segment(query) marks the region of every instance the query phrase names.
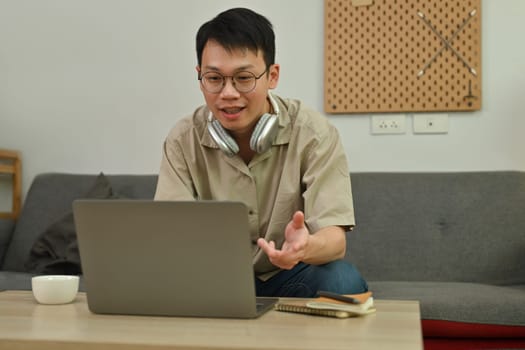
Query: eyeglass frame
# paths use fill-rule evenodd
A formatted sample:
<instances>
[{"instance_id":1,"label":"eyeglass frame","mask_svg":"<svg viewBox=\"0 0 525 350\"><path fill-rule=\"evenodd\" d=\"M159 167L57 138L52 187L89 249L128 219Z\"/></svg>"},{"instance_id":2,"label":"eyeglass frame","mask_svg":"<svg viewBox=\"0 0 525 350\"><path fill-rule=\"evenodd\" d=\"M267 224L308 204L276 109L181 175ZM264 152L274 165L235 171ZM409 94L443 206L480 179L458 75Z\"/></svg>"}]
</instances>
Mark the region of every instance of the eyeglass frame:
<instances>
[{"instance_id":1,"label":"eyeglass frame","mask_svg":"<svg viewBox=\"0 0 525 350\"><path fill-rule=\"evenodd\" d=\"M268 73L270 67L266 67L266 69L258 76L252 72L243 70L244 71L239 71L234 74L230 76L226 76L216 71L209 71L203 74L199 74L198 79L206 92L214 94L219 94L223 90L226 85L226 78L231 78L232 86L240 93L248 93L252 91L256 88L258 80L263 77L264 74ZM245 91L241 91L236 87L234 77L242 73L247 73L251 74L255 78L253 87L249 90ZM203 84L203 76L210 73L214 73L222 77L222 85L220 89L216 92L207 90L205 82Z\"/></svg>"}]
</instances>

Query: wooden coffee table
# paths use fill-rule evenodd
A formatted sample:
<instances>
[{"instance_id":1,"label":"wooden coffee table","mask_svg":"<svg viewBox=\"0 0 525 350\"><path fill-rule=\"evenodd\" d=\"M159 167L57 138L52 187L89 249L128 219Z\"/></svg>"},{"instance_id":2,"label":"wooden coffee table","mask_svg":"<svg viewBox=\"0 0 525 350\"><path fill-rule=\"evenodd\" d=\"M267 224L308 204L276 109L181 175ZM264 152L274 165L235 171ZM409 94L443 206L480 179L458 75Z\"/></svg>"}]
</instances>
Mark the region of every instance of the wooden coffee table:
<instances>
[{"instance_id":1,"label":"wooden coffee table","mask_svg":"<svg viewBox=\"0 0 525 350\"><path fill-rule=\"evenodd\" d=\"M271 311L254 320L103 315L92 314L88 309L85 294L81 292L73 303L64 305L38 305L29 291L2 291L0 295L0 349L81 349L192 349L196 350L211 349L401 349L423 349L418 301L398 301L376 300L377 313L359 318L341 319Z\"/></svg>"}]
</instances>

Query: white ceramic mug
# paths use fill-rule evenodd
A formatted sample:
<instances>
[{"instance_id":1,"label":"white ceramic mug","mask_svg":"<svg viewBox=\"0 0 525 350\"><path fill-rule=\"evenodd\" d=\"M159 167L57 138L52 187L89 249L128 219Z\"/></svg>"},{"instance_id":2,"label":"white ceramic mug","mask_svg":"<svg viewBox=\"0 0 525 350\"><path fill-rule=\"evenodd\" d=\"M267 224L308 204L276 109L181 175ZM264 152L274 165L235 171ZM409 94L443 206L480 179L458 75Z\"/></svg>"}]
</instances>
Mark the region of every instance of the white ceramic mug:
<instances>
[{"instance_id":1,"label":"white ceramic mug","mask_svg":"<svg viewBox=\"0 0 525 350\"><path fill-rule=\"evenodd\" d=\"M77 294L79 286L79 276L61 275L44 275L40 276L32 277L32 289L34 297L39 304L64 304L72 302L75 298Z\"/></svg>"}]
</instances>

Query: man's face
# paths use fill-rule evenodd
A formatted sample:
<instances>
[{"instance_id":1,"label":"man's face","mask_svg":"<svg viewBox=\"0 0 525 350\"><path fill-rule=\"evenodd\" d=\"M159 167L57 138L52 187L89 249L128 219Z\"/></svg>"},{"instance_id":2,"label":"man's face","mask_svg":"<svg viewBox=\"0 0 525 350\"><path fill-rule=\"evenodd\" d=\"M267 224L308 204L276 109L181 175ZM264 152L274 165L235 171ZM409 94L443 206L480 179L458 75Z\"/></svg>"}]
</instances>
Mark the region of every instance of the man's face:
<instances>
[{"instance_id":1,"label":"man's face","mask_svg":"<svg viewBox=\"0 0 525 350\"><path fill-rule=\"evenodd\" d=\"M263 74L256 82L256 86L252 91L243 93L236 90L232 83L232 78L226 78L225 86L219 93L210 93L200 86L209 109L224 128L229 130L233 136L239 138L251 136L252 131L261 115L270 111L270 107L267 97L267 91L276 87L279 75L279 66L275 64L269 68L269 74ZM266 66L261 51L257 54L249 50L237 49L229 51L214 41L207 41L202 54L201 66L196 69L202 75L212 71L226 76L231 76L241 71L253 73L257 77L266 70Z\"/></svg>"}]
</instances>

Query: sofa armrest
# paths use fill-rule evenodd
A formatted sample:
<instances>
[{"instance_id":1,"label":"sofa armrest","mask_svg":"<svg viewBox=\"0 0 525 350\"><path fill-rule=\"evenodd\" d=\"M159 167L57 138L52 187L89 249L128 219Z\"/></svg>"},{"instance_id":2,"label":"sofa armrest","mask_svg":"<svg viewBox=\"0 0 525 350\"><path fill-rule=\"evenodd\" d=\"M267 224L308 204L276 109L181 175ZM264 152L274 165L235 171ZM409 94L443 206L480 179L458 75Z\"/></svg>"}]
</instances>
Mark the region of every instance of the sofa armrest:
<instances>
[{"instance_id":1,"label":"sofa armrest","mask_svg":"<svg viewBox=\"0 0 525 350\"><path fill-rule=\"evenodd\" d=\"M3 265L3 261L5 253L9 244L15 225L15 221L10 219L0 219L0 270Z\"/></svg>"}]
</instances>

